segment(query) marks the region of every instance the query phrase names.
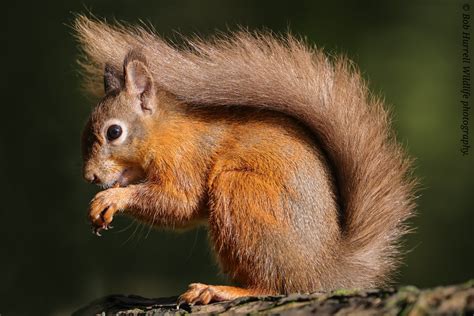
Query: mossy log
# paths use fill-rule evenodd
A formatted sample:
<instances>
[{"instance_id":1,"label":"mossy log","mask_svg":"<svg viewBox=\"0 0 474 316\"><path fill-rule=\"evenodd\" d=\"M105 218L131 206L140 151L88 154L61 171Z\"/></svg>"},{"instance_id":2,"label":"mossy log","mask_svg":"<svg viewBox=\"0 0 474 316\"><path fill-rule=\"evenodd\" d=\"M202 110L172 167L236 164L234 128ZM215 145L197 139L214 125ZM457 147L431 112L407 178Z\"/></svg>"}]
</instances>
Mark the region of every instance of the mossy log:
<instances>
[{"instance_id":1,"label":"mossy log","mask_svg":"<svg viewBox=\"0 0 474 316\"><path fill-rule=\"evenodd\" d=\"M208 314L247 314L251 313L274 314L360 315L404 315L408 316L429 315L474 315L474 279L462 284L421 290L412 286L384 289L350 290L340 290L326 293L298 294L292 294L285 296L273 296L249 297L201 306L197 305L193 306L185 305L178 308L175 302L177 297L150 299L137 296L111 295L97 300L77 311L72 315L148 315L175 314L179 315L191 313Z\"/></svg>"}]
</instances>

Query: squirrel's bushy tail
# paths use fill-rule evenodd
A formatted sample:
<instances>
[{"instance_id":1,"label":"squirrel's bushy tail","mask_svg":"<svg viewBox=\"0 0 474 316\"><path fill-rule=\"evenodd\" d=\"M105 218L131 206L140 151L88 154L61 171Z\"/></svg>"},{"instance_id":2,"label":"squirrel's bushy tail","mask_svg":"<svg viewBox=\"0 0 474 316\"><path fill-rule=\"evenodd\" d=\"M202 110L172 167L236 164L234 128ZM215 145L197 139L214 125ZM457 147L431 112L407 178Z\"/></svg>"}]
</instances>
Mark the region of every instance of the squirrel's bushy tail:
<instances>
[{"instance_id":1,"label":"squirrel's bushy tail","mask_svg":"<svg viewBox=\"0 0 474 316\"><path fill-rule=\"evenodd\" d=\"M157 84L189 104L218 106L231 105L246 105L277 110L297 118L311 128L323 145L333 165L339 192L346 252L342 254L354 269L359 269L360 280L353 282L365 286L375 286L381 284L396 265L398 239L407 231L405 222L414 210L413 194L414 182L410 176L410 162L396 142L390 128L389 117L380 100L370 96L366 85L360 75L350 62L344 58L329 59L323 53L308 46L292 37L277 38L268 34L241 32L215 38L210 41L194 40L187 42L184 48L179 49L161 39L151 31L138 27L131 27L118 24L112 25L79 15L75 23L75 30L84 53L80 62L84 69L87 88L93 93L102 93L102 76L105 63L120 68L127 53L132 49L139 49L146 58Z\"/></svg>"}]
</instances>

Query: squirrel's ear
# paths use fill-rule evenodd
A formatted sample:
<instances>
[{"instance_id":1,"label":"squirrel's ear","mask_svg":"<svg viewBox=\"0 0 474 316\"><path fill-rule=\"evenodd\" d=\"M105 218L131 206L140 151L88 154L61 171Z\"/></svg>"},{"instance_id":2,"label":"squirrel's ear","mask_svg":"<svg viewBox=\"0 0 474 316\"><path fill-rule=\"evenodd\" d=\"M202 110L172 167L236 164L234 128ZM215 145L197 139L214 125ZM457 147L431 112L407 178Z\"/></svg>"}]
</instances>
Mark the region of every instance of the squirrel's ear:
<instances>
[{"instance_id":1,"label":"squirrel's ear","mask_svg":"<svg viewBox=\"0 0 474 316\"><path fill-rule=\"evenodd\" d=\"M123 84L123 79L121 75L117 70L107 63L105 66L104 75L104 88L105 94L107 94L111 91L115 90L119 90L122 88Z\"/></svg>"},{"instance_id":2,"label":"squirrel's ear","mask_svg":"<svg viewBox=\"0 0 474 316\"><path fill-rule=\"evenodd\" d=\"M141 103L141 109L145 112L153 113L154 109L154 83L143 56L137 54L132 51L127 57L124 62L125 84L125 88L128 93L139 96Z\"/></svg>"}]
</instances>

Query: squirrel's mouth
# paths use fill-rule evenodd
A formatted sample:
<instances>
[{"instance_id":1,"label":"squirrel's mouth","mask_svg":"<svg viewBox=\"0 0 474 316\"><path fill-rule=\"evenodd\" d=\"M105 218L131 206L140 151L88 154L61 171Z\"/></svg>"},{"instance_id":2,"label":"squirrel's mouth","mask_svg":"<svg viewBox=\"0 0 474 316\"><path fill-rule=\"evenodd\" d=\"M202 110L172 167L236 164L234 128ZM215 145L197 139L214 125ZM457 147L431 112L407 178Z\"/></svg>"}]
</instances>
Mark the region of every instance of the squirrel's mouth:
<instances>
[{"instance_id":1,"label":"squirrel's mouth","mask_svg":"<svg viewBox=\"0 0 474 316\"><path fill-rule=\"evenodd\" d=\"M127 169L125 169L120 175L118 179L114 182L112 183L111 187L117 188L118 187L124 187L128 186L129 183L124 176L124 175L127 171Z\"/></svg>"},{"instance_id":2,"label":"squirrel's mouth","mask_svg":"<svg viewBox=\"0 0 474 316\"><path fill-rule=\"evenodd\" d=\"M144 172L140 168L128 167L123 170L120 175L116 181L112 183L111 187L125 187L131 184L137 183L142 181L143 180L145 176Z\"/></svg>"}]
</instances>

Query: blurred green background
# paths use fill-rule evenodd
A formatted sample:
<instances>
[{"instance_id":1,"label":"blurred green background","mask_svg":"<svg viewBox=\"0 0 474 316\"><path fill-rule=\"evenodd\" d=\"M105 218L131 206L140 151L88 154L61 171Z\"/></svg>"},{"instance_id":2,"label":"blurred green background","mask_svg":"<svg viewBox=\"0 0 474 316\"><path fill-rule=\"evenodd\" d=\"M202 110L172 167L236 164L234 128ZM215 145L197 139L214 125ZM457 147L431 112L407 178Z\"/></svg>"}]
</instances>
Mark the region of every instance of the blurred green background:
<instances>
[{"instance_id":1,"label":"blurred green background","mask_svg":"<svg viewBox=\"0 0 474 316\"><path fill-rule=\"evenodd\" d=\"M98 238L92 235L86 217L87 206L97 189L83 181L81 175L80 132L93 104L82 94L75 61L78 51L69 27L75 12L85 12L89 9L98 16L136 22L140 19L151 22L162 35L173 37L176 30L183 34L207 34L239 25L283 31L290 29L330 52L347 54L358 64L374 91L384 97L394 112L395 126L400 139L416 159L416 174L421 178L422 188L417 217L413 221L416 231L406 239L407 256L398 278L399 283L424 287L460 282L474 276L473 228L474 224L474 147L469 157L462 157L459 151L461 112L460 106L461 66L461 25L462 1L356 1L349 3L334 1L168 1L85 0L81 1L49 1L7 2L4 14L7 24L3 32L7 39L2 44L4 97L1 110L0 159L1 212L0 315L40 314L51 315L67 314L95 298L114 293L141 295L151 297L177 295L191 282L223 283L226 279L220 275L207 244L206 231L202 229L181 233L151 230L126 218L115 219L115 229Z\"/></svg>"}]
</instances>

